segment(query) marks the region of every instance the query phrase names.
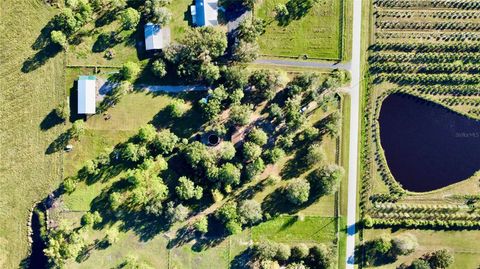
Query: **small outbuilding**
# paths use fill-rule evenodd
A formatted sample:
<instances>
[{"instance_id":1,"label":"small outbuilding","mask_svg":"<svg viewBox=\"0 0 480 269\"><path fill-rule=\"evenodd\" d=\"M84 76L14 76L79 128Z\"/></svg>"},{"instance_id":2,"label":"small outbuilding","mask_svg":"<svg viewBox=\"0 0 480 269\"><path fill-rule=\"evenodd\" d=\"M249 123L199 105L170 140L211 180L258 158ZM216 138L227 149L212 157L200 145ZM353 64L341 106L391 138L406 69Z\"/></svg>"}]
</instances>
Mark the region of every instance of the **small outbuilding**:
<instances>
[{"instance_id":1,"label":"small outbuilding","mask_svg":"<svg viewBox=\"0 0 480 269\"><path fill-rule=\"evenodd\" d=\"M167 27L163 28L159 25L151 23L147 23L144 27L145 47L147 51L152 50L160 50L166 48L170 43L170 29Z\"/></svg>"},{"instance_id":2,"label":"small outbuilding","mask_svg":"<svg viewBox=\"0 0 480 269\"><path fill-rule=\"evenodd\" d=\"M201 26L214 26L218 25L218 0L195 0L195 5L192 5L190 9L192 17L192 21L194 25Z\"/></svg>"},{"instance_id":3,"label":"small outbuilding","mask_svg":"<svg viewBox=\"0 0 480 269\"><path fill-rule=\"evenodd\" d=\"M80 76L78 80L78 114L96 114L96 76Z\"/></svg>"}]
</instances>

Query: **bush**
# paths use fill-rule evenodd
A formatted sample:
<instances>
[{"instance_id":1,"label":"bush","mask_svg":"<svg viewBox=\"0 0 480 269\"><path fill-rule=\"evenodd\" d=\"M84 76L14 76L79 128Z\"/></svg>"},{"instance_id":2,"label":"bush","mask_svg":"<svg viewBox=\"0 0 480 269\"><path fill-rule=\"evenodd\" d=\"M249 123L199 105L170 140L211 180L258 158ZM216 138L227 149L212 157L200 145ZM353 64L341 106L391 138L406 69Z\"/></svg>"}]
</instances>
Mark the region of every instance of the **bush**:
<instances>
[{"instance_id":1,"label":"bush","mask_svg":"<svg viewBox=\"0 0 480 269\"><path fill-rule=\"evenodd\" d=\"M269 175L265 180L265 183L268 185L275 185L281 181L281 178L278 176L273 175Z\"/></svg>"},{"instance_id":2,"label":"bush","mask_svg":"<svg viewBox=\"0 0 480 269\"><path fill-rule=\"evenodd\" d=\"M414 235L407 233L400 235L392 239L392 252L396 255L407 255L412 253L416 250L418 246L418 242L416 237Z\"/></svg>"},{"instance_id":3,"label":"bush","mask_svg":"<svg viewBox=\"0 0 480 269\"><path fill-rule=\"evenodd\" d=\"M82 216L81 221L82 226L91 227L94 225L98 224L102 222L102 218L97 210L94 212L88 212Z\"/></svg>"},{"instance_id":4,"label":"bush","mask_svg":"<svg viewBox=\"0 0 480 269\"><path fill-rule=\"evenodd\" d=\"M223 164L219 171L218 176L218 180L220 180L224 185L236 185L240 183L240 178L241 174L240 169L231 163L226 163L224 164Z\"/></svg>"},{"instance_id":5,"label":"bush","mask_svg":"<svg viewBox=\"0 0 480 269\"><path fill-rule=\"evenodd\" d=\"M334 193L340 181L344 174L344 169L341 167L334 164L325 166L312 172L309 176L309 181L315 191L315 193L321 196L330 194Z\"/></svg>"},{"instance_id":6,"label":"bush","mask_svg":"<svg viewBox=\"0 0 480 269\"><path fill-rule=\"evenodd\" d=\"M118 16L124 30L131 30L136 28L140 20L140 13L136 10L130 7L120 12Z\"/></svg>"},{"instance_id":7,"label":"bush","mask_svg":"<svg viewBox=\"0 0 480 269\"><path fill-rule=\"evenodd\" d=\"M157 133L156 129L152 124L148 124L144 126L143 126L140 128L136 137L140 142L144 143L148 143L152 142L155 138Z\"/></svg>"},{"instance_id":8,"label":"bush","mask_svg":"<svg viewBox=\"0 0 480 269\"><path fill-rule=\"evenodd\" d=\"M55 31L55 30L51 32L50 36L52 43L60 45L64 50L68 45L67 39L64 33L60 31Z\"/></svg>"},{"instance_id":9,"label":"bush","mask_svg":"<svg viewBox=\"0 0 480 269\"><path fill-rule=\"evenodd\" d=\"M226 229L229 234L232 235L240 233L242 231L242 227L241 226L238 222L234 221L230 221L226 223L225 226Z\"/></svg>"},{"instance_id":10,"label":"bush","mask_svg":"<svg viewBox=\"0 0 480 269\"><path fill-rule=\"evenodd\" d=\"M298 205L305 203L308 199L309 198L310 186L309 182L304 179L294 179L286 186L285 190L287 199L292 203Z\"/></svg>"},{"instance_id":11,"label":"bush","mask_svg":"<svg viewBox=\"0 0 480 269\"><path fill-rule=\"evenodd\" d=\"M229 161L233 159L235 157L236 151L235 147L234 147L233 143L229 142L230 141L226 141L222 143L220 153L220 158L225 161Z\"/></svg>"},{"instance_id":12,"label":"bush","mask_svg":"<svg viewBox=\"0 0 480 269\"><path fill-rule=\"evenodd\" d=\"M199 186L195 186L195 184L191 180L184 176L183 176L178 179L178 184L175 188L176 193L181 200L189 200L194 198L197 200L201 199L203 195L203 188Z\"/></svg>"},{"instance_id":13,"label":"bush","mask_svg":"<svg viewBox=\"0 0 480 269\"><path fill-rule=\"evenodd\" d=\"M71 125L73 126L69 129L68 133L70 137L70 138L79 139L85 132L85 125L83 120L77 120Z\"/></svg>"},{"instance_id":14,"label":"bush","mask_svg":"<svg viewBox=\"0 0 480 269\"><path fill-rule=\"evenodd\" d=\"M251 163L247 164L246 169L245 167L245 172L247 180L251 180L258 175L264 171L265 167L265 165L262 159L261 158L257 158L256 160Z\"/></svg>"},{"instance_id":15,"label":"bush","mask_svg":"<svg viewBox=\"0 0 480 269\"><path fill-rule=\"evenodd\" d=\"M453 264L454 260L454 256L451 253L451 252L445 249L444 249L433 252L429 256L428 261L431 267L434 268L446 268Z\"/></svg>"},{"instance_id":16,"label":"bush","mask_svg":"<svg viewBox=\"0 0 480 269\"><path fill-rule=\"evenodd\" d=\"M161 59L156 59L158 60L153 61L151 68L152 73L156 76L156 77L161 78L165 77L167 73L166 66L165 62Z\"/></svg>"},{"instance_id":17,"label":"bush","mask_svg":"<svg viewBox=\"0 0 480 269\"><path fill-rule=\"evenodd\" d=\"M415 259L417 260L413 261L409 268L410 269L431 269L430 264L426 261L422 259Z\"/></svg>"},{"instance_id":18,"label":"bush","mask_svg":"<svg viewBox=\"0 0 480 269\"><path fill-rule=\"evenodd\" d=\"M68 102L64 102L55 109L55 112L56 116L64 121L68 120L70 116L70 108L68 104Z\"/></svg>"},{"instance_id":19,"label":"bush","mask_svg":"<svg viewBox=\"0 0 480 269\"><path fill-rule=\"evenodd\" d=\"M73 192L76 188L77 184L77 180L75 178L69 177L65 179L62 185L64 191L69 194Z\"/></svg>"},{"instance_id":20,"label":"bush","mask_svg":"<svg viewBox=\"0 0 480 269\"><path fill-rule=\"evenodd\" d=\"M315 246L310 249L310 255L313 261L313 263L319 266L319 268L331 268L331 267L333 263L333 259L334 255L333 256L332 250L325 245L324 244L320 244Z\"/></svg>"},{"instance_id":21,"label":"bush","mask_svg":"<svg viewBox=\"0 0 480 269\"><path fill-rule=\"evenodd\" d=\"M173 133L168 129L164 129L157 133L153 143L156 150L158 150L160 154L169 154L173 151L177 144L179 140L179 138Z\"/></svg>"}]
</instances>

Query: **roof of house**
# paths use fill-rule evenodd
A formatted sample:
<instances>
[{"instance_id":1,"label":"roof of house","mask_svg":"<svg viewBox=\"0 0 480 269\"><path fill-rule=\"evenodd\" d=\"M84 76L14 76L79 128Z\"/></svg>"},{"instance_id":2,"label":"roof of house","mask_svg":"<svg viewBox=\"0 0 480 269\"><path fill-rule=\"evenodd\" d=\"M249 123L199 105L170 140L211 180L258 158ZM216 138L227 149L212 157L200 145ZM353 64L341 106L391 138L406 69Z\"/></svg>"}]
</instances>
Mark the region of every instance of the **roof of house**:
<instances>
[{"instance_id":1,"label":"roof of house","mask_svg":"<svg viewBox=\"0 0 480 269\"><path fill-rule=\"evenodd\" d=\"M170 41L170 29L167 27L163 28L159 25L157 25L152 23L148 23L144 26L144 30L145 44L146 50L150 50L163 49L169 45Z\"/></svg>"},{"instance_id":2,"label":"roof of house","mask_svg":"<svg viewBox=\"0 0 480 269\"><path fill-rule=\"evenodd\" d=\"M192 15L194 19L194 23L199 26L213 26L218 25L218 0L195 0L195 9L191 9Z\"/></svg>"},{"instance_id":3,"label":"roof of house","mask_svg":"<svg viewBox=\"0 0 480 269\"><path fill-rule=\"evenodd\" d=\"M80 76L78 80L78 114L96 114L96 76Z\"/></svg>"}]
</instances>

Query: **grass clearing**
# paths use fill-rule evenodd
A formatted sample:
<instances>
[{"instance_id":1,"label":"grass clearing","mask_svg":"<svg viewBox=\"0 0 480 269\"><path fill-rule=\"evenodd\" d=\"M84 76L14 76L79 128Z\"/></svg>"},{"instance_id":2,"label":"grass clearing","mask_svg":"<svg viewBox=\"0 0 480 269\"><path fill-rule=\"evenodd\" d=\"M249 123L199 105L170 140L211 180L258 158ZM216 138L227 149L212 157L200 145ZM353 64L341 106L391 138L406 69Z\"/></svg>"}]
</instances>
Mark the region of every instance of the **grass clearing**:
<instances>
[{"instance_id":1,"label":"grass clearing","mask_svg":"<svg viewBox=\"0 0 480 269\"><path fill-rule=\"evenodd\" d=\"M55 13L55 9L47 7L42 1L7 1L0 2L0 32L2 37L0 41L0 59L1 65L0 88L0 138L0 153L3 161L0 170L0 236L0 268L18 268L28 252L27 223L29 212L36 200L43 199L58 184L62 176L61 154L46 155L45 151L48 146L66 127L62 124L52 126L48 116L55 107L66 99L64 88L64 56L61 52L54 56L44 49L34 50L32 46L41 30Z\"/></svg>"},{"instance_id":2,"label":"grass clearing","mask_svg":"<svg viewBox=\"0 0 480 269\"><path fill-rule=\"evenodd\" d=\"M292 244L299 243L325 243L330 244L336 239L335 230L335 219L333 218L322 217L306 216L303 221L297 218L297 216L282 216L260 224L260 225L252 228L252 239L256 241L268 239L273 241Z\"/></svg>"},{"instance_id":3,"label":"grass clearing","mask_svg":"<svg viewBox=\"0 0 480 269\"><path fill-rule=\"evenodd\" d=\"M275 19L274 10L275 6L280 3L285 4L288 0L265 0L255 8L255 15L265 20L268 24L266 31L259 40L262 55L270 56L291 57L297 57L305 55L312 59L337 60L341 60L343 53L343 42L350 40L342 35L349 36L351 31L344 32L342 28L342 13L344 1L332 0L328 0L316 1L312 8L305 14L298 14L299 20L292 20L289 24L284 26L279 24ZM299 1L290 1L294 3ZM305 7L300 9L304 11Z\"/></svg>"}]
</instances>

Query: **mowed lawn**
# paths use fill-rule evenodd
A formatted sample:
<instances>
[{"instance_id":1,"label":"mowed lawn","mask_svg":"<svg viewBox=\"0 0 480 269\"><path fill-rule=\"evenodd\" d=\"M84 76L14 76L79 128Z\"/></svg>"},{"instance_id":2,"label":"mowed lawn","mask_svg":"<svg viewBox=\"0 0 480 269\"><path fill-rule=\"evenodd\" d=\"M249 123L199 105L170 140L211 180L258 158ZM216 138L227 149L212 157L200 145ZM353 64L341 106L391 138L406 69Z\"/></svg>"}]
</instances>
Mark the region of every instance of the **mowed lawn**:
<instances>
[{"instance_id":1,"label":"mowed lawn","mask_svg":"<svg viewBox=\"0 0 480 269\"><path fill-rule=\"evenodd\" d=\"M259 43L262 55L272 56L295 57L306 55L310 58L317 58L331 60L340 60L342 52L342 36L343 34L341 21L343 0L326 0L314 1L315 3L309 11L298 19L293 20L286 25L280 25L276 19L274 9L277 4L281 3L286 4L288 0L263 0L255 10L255 15L265 20L268 24L266 31L259 39ZM301 2L294 0L290 0L292 2Z\"/></svg>"},{"instance_id":2,"label":"mowed lawn","mask_svg":"<svg viewBox=\"0 0 480 269\"><path fill-rule=\"evenodd\" d=\"M65 126L61 125L50 126L50 121L44 119L59 103L66 99L64 81L64 56L61 52L53 56L49 49L42 49L43 45L40 39L35 43L37 50L31 49L41 30L53 16L56 10L45 5L43 1L26 0L22 1L5 0L0 2L0 104L0 155L2 160L0 166L0 268L18 268L22 260L27 257L28 248L27 225L29 210L35 202L46 197L49 192L56 188L61 178L61 154L46 155L45 151L49 144L62 132Z\"/></svg>"}]
</instances>

